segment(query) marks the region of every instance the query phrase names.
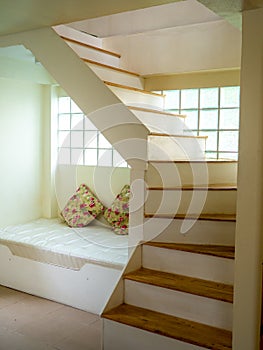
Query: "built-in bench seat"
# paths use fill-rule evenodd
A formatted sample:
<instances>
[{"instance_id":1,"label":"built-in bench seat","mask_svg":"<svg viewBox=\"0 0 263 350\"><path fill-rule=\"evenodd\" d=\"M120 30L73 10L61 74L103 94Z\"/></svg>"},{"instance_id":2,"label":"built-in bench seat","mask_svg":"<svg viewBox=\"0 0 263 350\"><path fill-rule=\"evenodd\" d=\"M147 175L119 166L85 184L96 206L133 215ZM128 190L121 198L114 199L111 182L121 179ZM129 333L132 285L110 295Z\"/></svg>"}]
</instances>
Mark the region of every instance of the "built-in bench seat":
<instances>
[{"instance_id":1,"label":"built-in bench seat","mask_svg":"<svg viewBox=\"0 0 263 350\"><path fill-rule=\"evenodd\" d=\"M89 224L91 225L81 228L72 228L68 226L59 219L46 219L42 218L25 224L10 226L0 229L0 244L7 246L13 254L22 257L71 269L78 270L83 267L86 263L93 263L122 270L127 261L128 255L128 236L119 236L113 233L111 228L98 222Z\"/></svg>"},{"instance_id":2,"label":"built-in bench seat","mask_svg":"<svg viewBox=\"0 0 263 350\"><path fill-rule=\"evenodd\" d=\"M96 220L86 227L80 228L71 228L59 219L47 219L42 218L25 224L8 226L0 229L0 284L50 299L85 310L99 314L115 286L128 259L128 236L120 236L115 234L109 226L104 225Z\"/></svg>"}]
</instances>

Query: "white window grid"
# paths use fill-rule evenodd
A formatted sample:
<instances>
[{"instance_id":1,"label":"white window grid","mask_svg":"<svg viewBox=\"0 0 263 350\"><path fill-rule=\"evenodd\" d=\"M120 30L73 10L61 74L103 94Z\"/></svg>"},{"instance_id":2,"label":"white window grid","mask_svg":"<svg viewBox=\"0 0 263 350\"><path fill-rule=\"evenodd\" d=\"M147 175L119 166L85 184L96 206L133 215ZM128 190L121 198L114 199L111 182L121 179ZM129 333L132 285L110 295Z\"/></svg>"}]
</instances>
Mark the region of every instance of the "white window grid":
<instances>
[{"instance_id":1,"label":"white window grid","mask_svg":"<svg viewBox=\"0 0 263 350\"><path fill-rule=\"evenodd\" d=\"M238 160L238 154L239 119L240 101L240 86L229 86L227 87L220 87L192 89L170 90L162 91L166 95L165 104L165 109L170 112L183 114L187 116L185 121L186 125L185 133L190 133L197 136L208 136L206 146L206 157L219 159L224 158Z\"/></svg>"},{"instance_id":2,"label":"white window grid","mask_svg":"<svg viewBox=\"0 0 263 350\"><path fill-rule=\"evenodd\" d=\"M75 165L98 166L121 167L128 167L127 163L93 124L78 107L70 97L59 97L58 102L57 130L58 150L58 163L61 164Z\"/></svg>"}]
</instances>

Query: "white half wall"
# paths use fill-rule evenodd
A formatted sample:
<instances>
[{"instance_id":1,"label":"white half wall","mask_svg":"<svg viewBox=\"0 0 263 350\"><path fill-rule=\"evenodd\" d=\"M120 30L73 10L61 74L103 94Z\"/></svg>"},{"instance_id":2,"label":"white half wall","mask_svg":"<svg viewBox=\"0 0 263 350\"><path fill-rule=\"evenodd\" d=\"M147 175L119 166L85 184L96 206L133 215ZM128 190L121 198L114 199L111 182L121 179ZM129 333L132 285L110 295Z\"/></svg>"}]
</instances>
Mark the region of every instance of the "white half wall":
<instances>
[{"instance_id":1,"label":"white half wall","mask_svg":"<svg viewBox=\"0 0 263 350\"><path fill-rule=\"evenodd\" d=\"M58 165L57 169L55 186L58 205L59 210L62 210L69 198L73 195L77 188L81 183L85 183L103 203L105 206L109 207L117 194L119 193L123 186L130 183L130 168L99 167L89 166L62 165Z\"/></svg>"}]
</instances>

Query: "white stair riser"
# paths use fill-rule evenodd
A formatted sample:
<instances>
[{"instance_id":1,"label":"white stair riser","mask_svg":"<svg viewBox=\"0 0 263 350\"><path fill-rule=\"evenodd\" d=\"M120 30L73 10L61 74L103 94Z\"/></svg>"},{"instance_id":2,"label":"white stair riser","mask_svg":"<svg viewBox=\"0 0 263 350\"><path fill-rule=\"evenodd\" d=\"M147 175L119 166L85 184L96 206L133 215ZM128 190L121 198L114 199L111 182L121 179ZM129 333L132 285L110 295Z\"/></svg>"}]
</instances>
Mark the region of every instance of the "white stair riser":
<instances>
[{"instance_id":1,"label":"white stair riser","mask_svg":"<svg viewBox=\"0 0 263 350\"><path fill-rule=\"evenodd\" d=\"M195 244L208 244L235 245L235 231L236 223L223 221L189 220L157 218L150 218L145 220L144 227L144 240L148 241L152 240L162 242L192 243Z\"/></svg>"},{"instance_id":2,"label":"white stair riser","mask_svg":"<svg viewBox=\"0 0 263 350\"><path fill-rule=\"evenodd\" d=\"M148 141L148 160L189 160L204 159L205 143L205 139L199 138L177 137L151 136L149 136Z\"/></svg>"},{"instance_id":3,"label":"white stair riser","mask_svg":"<svg viewBox=\"0 0 263 350\"><path fill-rule=\"evenodd\" d=\"M67 38L75 40L80 41L85 44L87 44L101 48L102 48L102 39L82 32L66 25L59 25L53 28L58 34Z\"/></svg>"},{"instance_id":4,"label":"white stair riser","mask_svg":"<svg viewBox=\"0 0 263 350\"><path fill-rule=\"evenodd\" d=\"M119 87L112 86L108 85L108 86L111 90L124 104L129 105L144 106L148 106L148 108L163 108L163 106L164 100L162 96L154 95L138 91L130 90Z\"/></svg>"},{"instance_id":5,"label":"white stair riser","mask_svg":"<svg viewBox=\"0 0 263 350\"><path fill-rule=\"evenodd\" d=\"M236 184L237 180L237 163L229 162L219 163L212 163L206 162L204 163L150 163L146 175L146 181L149 187L153 187L164 186L171 187L194 184L196 185L211 184Z\"/></svg>"},{"instance_id":6,"label":"white stair riser","mask_svg":"<svg viewBox=\"0 0 263 350\"><path fill-rule=\"evenodd\" d=\"M103 52L99 51L95 49L83 46L77 43L73 43L69 41L67 42L66 40L66 42L76 53L79 57L96 61L97 62L113 66L118 68L119 66L119 57Z\"/></svg>"},{"instance_id":7,"label":"white stair riser","mask_svg":"<svg viewBox=\"0 0 263 350\"><path fill-rule=\"evenodd\" d=\"M182 191L180 190L148 190L147 199L145 205L145 213L173 214L185 214L188 210L192 213L219 213L232 214L236 212L236 190L197 190L193 191L187 190Z\"/></svg>"},{"instance_id":8,"label":"white stair riser","mask_svg":"<svg viewBox=\"0 0 263 350\"><path fill-rule=\"evenodd\" d=\"M144 84L143 79L138 76L133 75L128 73L117 71L106 67L102 67L94 64L88 63L87 64L98 76L101 80L129 86L136 88L143 89L144 89Z\"/></svg>"},{"instance_id":9,"label":"white stair riser","mask_svg":"<svg viewBox=\"0 0 263 350\"><path fill-rule=\"evenodd\" d=\"M183 134L184 126L184 118L149 112L133 110L132 111L136 116L136 117L144 123L148 128L151 132L165 133L172 134L182 135Z\"/></svg>"},{"instance_id":10,"label":"white stair riser","mask_svg":"<svg viewBox=\"0 0 263 350\"><path fill-rule=\"evenodd\" d=\"M104 319L103 322L103 350L119 350L123 349L128 350L132 350L136 349L141 350L149 350L147 349L156 350L164 349L167 350L205 350L205 348L193 345L179 341L178 340L166 337L123 324L115 322L110 320Z\"/></svg>"},{"instance_id":11,"label":"white stair riser","mask_svg":"<svg viewBox=\"0 0 263 350\"><path fill-rule=\"evenodd\" d=\"M232 319L233 305L229 303L178 291L168 289L137 282L129 280L125 280L125 298L124 296L125 303L163 313L201 323L228 330L232 330Z\"/></svg>"},{"instance_id":12,"label":"white stair riser","mask_svg":"<svg viewBox=\"0 0 263 350\"><path fill-rule=\"evenodd\" d=\"M229 284L234 284L234 260L202 254L199 254L188 252L143 245L142 263L143 267L164 272L172 273L214 281Z\"/></svg>"}]
</instances>

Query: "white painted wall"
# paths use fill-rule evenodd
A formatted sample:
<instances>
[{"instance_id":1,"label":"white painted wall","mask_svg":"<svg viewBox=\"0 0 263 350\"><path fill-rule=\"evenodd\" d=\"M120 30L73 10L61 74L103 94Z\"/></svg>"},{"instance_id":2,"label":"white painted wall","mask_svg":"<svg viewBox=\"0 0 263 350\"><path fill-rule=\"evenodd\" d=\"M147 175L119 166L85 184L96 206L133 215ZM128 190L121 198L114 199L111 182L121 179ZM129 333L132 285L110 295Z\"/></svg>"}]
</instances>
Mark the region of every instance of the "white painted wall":
<instances>
[{"instance_id":1,"label":"white painted wall","mask_svg":"<svg viewBox=\"0 0 263 350\"><path fill-rule=\"evenodd\" d=\"M42 191L42 91L41 85L29 82L0 78L0 163L1 167L0 196L0 226L25 222L40 217L42 209L41 197Z\"/></svg>"},{"instance_id":2,"label":"white painted wall","mask_svg":"<svg viewBox=\"0 0 263 350\"><path fill-rule=\"evenodd\" d=\"M126 69L145 75L156 74L167 74L217 69L226 69L240 66L241 48L241 32L223 20L218 21L184 26L145 33L126 36L121 36L111 37L103 39L103 48L121 53L121 66Z\"/></svg>"},{"instance_id":3,"label":"white painted wall","mask_svg":"<svg viewBox=\"0 0 263 350\"><path fill-rule=\"evenodd\" d=\"M55 186L59 210L63 209L63 208L70 197L75 192L77 187L82 183L86 183L94 193L102 201L105 206L109 207L117 194L118 194L124 185L130 183L130 168L99 167L89 166L59 165L57 168Z\"/></svg>"}]
</instances>

